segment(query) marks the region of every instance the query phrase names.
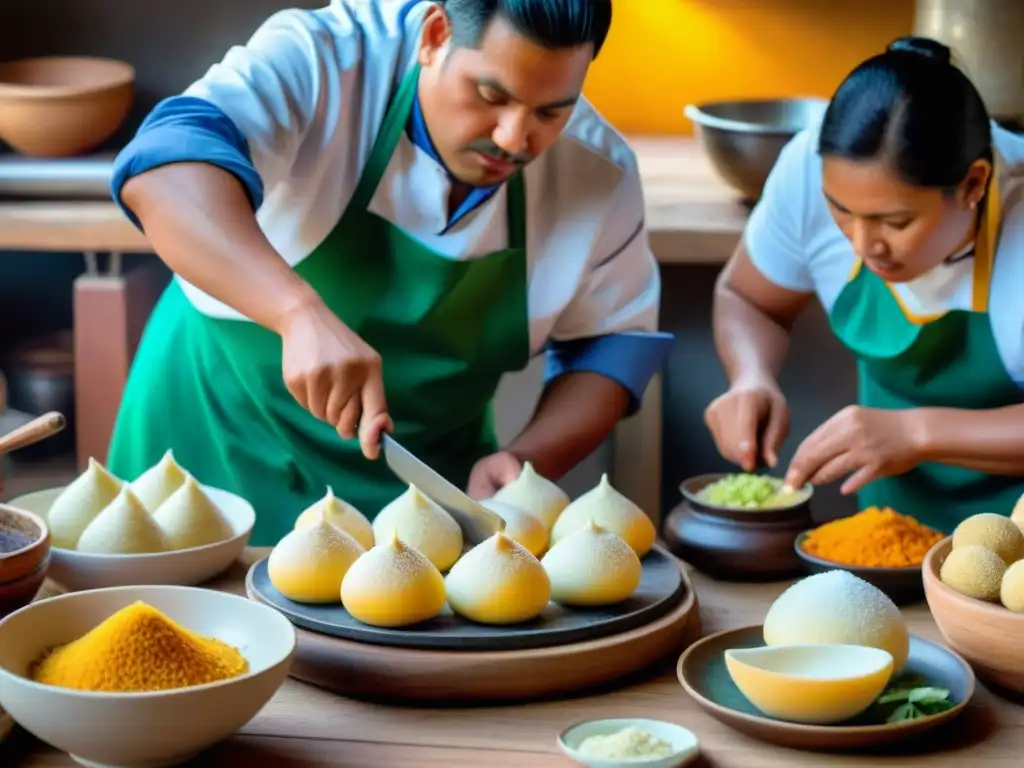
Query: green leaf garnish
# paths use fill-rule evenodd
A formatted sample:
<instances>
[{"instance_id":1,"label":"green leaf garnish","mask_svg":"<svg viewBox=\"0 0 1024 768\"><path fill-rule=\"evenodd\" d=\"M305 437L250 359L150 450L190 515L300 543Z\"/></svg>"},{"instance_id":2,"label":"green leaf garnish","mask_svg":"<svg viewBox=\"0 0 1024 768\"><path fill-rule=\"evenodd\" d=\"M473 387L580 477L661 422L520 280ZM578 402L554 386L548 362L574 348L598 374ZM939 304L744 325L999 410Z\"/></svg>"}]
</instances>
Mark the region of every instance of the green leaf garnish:
<instances>
[{"instance_id":1,"label":"green leaf garnish","mask_svg":"<svg viewBox=\"0 0 1024 768\"><path fill-rule=\"evenodd\" d=\"M908 696L908 701L915 704L920 705L939 703L948 703L948 698L950 694L950 690L934 687L922 687L910 690Z\"/></svg>"},{"instance_id":2,"label":"green leaf garnish","mask_svg":"<svg viewBox=\"0 0 1024 768\"><path fill-rule=\"evenodd\" d=\"M907 676L894 682L876 699L875 706L879 710L879 718L884 717L884 722L893 723L917 719L937 714L952 708L952 704L949 700L950 690L928 685L926 681L918 676Z\"/></svg>"}]
</instances>

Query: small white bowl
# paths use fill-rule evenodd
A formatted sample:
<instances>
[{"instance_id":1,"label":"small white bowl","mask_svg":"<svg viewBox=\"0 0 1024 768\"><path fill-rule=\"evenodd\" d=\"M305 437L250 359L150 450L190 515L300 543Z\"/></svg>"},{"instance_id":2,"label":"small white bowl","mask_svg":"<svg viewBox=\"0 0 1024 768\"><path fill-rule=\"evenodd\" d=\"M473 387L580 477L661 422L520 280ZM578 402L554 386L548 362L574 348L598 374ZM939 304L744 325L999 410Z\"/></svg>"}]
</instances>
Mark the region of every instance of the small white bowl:
<instances>
[{"instance_id":1,"label":"small white bowl","mask_svg":"<svg viewBox=\"0 0 1024 768\"><path fill-rule=\"evenodd\" d=\"M205 589L171 586L123 587L70 593L26 606L0 621L0 704L23 728L45 742L70 754L78 763L92 767L153 768L178 764L234 734L258 713L285 681L294 655L296 638L292 624L277 611L235 595ZM31 665L50 647L74 641L122 608L141 600L191 631L235 645L249 662L249 672L233 679L176 690L142 693L89 692L39 684L25 677Z\"/></svg>"},{"instance_id":2,"label":"small white bowl","mask_svg":"<svg viewBox=\"0 0 1024 768\"><path fill-rule=\"evenodd\" d=\"M68 591L74 591L122 586L151 585L193 586L206 582L224 572L244 551L255 523L255 512L251 504L241 497L227 491L203 486L205 491L227 519L234 533L231 538L205 546L154 554L130 555L97 554L52 547L48 577ZM45 520L54 501L64 488L58 487L24 495L7 502L7 506L34 513Z\"/></svg>"},{"instance_id":3,"label":"small white bowl","mask_svg":"<svg viewBox=\"0 0 1024 768\"><path fill-rule=\"evenodd\" d=\"M699 754L700 748L699 741L690 730L672 723L647 719L618 718L586 721L570 726L557 737L558 744L564 753L573 760L590 768L679 768L693 762ZM585 756L576 751L584 740L592 736L605 736L613 734L626 727L634 727L670 743L673 751L670 756L659 758L646 758L614 759Z\"/></svg>"}]
</instances>

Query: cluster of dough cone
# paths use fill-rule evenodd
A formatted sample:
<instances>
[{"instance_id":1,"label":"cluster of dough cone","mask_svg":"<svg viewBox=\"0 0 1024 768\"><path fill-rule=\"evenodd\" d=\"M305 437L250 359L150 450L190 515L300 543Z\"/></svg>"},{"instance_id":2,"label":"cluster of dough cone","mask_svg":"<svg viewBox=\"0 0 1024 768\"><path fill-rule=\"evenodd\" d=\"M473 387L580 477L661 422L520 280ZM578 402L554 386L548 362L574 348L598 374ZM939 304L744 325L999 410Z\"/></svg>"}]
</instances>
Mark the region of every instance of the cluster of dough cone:
<instances>
[{"instance_id":1,"label":"cluster of dough cone","mask_svg":"<svg viewBox=\"0 0 1024 768\"><path fill-rule=\"evenodd\" d=\"M175 461L169 450L159 462L130 483L117 478L98 462L90 458L87 469L58 495L46 516L54 546L91 554L137 555L157 553L201 547L231 538L235 534L230 524L199 483Z\"/></svg>"},{"instance_id":2,"label":"cluster of dough cone","mask_svg":"<svg viewBox=\"0 0 1024 768\"><path fill-rule=\"evenodd\" d=\"M961 522L953 533L951 550L941 565L940 578L942 582L965 596L984 601L1002 604L1008 610L1024 614L1024 497L1021 497L1011 517L994 513L981 513L968 518Z\"/></svg>"},{"instance_id":3,"label":"cluster of dough cone","mask_svg":"<svg viewBox=\"0 0 1024 768\"><path fill-rule=\"evenodd\" d=\"M455 614L480 624L507 625L536 619L551 601L570 608L618 604L635 592L642 575L641 559L652 548L656 533L653 523L639 508L615 490L604 475L598 486L573 501L555 484L537 473L527 462L518 478L482 504L503 518L507 527L465 553L461 528L444 509L412 486L378 513L372 525L361 512L328 490L325 497L298 516L294 529L275 546L267 563L271 583L285 597L299 603L341 604L355 620L377 627L404 627L434 618L448 605Z\"/></svg>"}]
</instances>

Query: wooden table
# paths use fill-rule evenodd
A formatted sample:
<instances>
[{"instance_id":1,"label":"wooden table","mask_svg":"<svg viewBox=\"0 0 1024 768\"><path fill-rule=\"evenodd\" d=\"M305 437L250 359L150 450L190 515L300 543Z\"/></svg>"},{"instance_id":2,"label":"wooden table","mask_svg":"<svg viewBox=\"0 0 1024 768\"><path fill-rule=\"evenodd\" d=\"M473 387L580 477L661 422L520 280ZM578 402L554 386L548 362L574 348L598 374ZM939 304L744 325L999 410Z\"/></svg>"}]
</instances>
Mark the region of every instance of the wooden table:
<instances>
[{"instance_id":1,"label":"wooden table","mask_svg":"<svg viewBox=\"0 0 1024 768\"><path fill-rule=\"evenodd\" d=\"M1019 768L1024 760L1024 708L1001 700L980 685L972 703L950 729L930 738L932 752L881 756L824 755L777 748L750 740L701 713L675 679L673 658L664 667L645 680L611 691L573 700L471 710L403 708L357 702L290 680L260 714L233 738L207 752L193 765L248 768L261 762L279 768L306 766L344 766L350 768L568 768L574 764L559 753L554 737L563 727L582 719L619 716L648 717L673 721L692 729L702 742L703 756L698 768L883 768L888 765L921 768ZM701 602L705 633L760 623L769 604L786 585L726 585L694 573L694 582ZM46 768L75 765L67 756L39 744L20 731L0 749L0 766ZM904 611L914 633L933 639L941 639L924 604ZM240 565L219 586L241 593L245 568ZM255 550L246 554L248 563L265 553Z\"/></svg>"}]
</instances>

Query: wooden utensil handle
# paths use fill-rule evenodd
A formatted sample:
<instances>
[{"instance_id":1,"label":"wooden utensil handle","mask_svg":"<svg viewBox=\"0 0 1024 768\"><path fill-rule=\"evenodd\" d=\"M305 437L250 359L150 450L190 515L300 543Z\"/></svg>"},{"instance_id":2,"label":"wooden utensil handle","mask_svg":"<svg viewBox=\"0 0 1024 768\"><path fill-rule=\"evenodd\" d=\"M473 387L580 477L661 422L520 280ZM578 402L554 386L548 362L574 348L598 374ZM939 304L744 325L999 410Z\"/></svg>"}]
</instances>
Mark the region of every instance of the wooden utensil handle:
<instances>
[{"instance_id":1,"label":"wooden utensil handle","mask_svg":"<svg viewBox=\"0 0 1024 768\"><path fill-rule=\"evenodd\" d=\"M58 433L66 427L66 418L59 412L54 411L43 415L1 437L0 438L0 455L29 446Z\"/></svg>"}]
</instances>

